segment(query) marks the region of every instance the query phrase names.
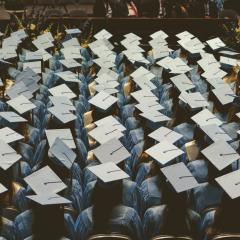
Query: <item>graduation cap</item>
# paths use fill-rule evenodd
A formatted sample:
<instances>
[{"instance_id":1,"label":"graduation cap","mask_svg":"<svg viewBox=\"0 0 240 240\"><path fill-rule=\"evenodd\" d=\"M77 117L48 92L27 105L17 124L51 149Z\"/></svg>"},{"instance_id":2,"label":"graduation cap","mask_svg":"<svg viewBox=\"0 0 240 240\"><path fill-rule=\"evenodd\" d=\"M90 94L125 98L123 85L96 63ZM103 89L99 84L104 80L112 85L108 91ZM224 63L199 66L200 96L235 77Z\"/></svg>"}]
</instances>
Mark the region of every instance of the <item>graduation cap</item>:
<instances>
[{"instance_id":1,"label":"graduation cap","mask_svg":"<svg viewBox=\"0 0 240 240\"><path fill-rule=\"evenodd\" d=\"M0 138L0 168L3 168L1 169L6 170L21 159L21 155L17 154L17 152L10 146L2 140Z\"/></svg>"},{"instance_id":2,"label":"graduation cap","mask_svg":"<svg viewBox=\"0 0 240 240\"><path fill-rule=\"evenodd\" d=\"M76 146L70 129L48 129L50 130L45 130L48 142L50 147L53 145L56 139L56 138L60 138L69 148L74 149L76 148Z\"/></svg>"},{"instance_id":3,"label":"graduation cap","mask_svg":"<svg viewBox=\"0 0 240 240\"><path fill-rule=\"evenodd\" d=\"M114 138L113 138L93 150L94 155L96 156L101 163L112 162L116 164L120 163L121 162L131 156L129 152L127 150L118 139Z\"/></svg>"},{"instance_id":4,"label":"graduation cap","mask_svg":"<svg viewBox=\"0 0 240 240\"><path fill-rule=\"evenodd\" d=\"M222 105L226 105L233 102L236 95L235 94L229 85L224 85L223 87L212 90L212 91Z\"/></svg>"},{"instance_id":5,"label":"graduation cap","mask_svg":"<svg viewBox=\"0 0 240 240\"><path fill-rule=\"evenodd\" d=\"M224 123L216 117L218 116L216 116L211 112L207 109L203 109L203 110L196 114L192 117L190 118L201 127L202 126L216 124L214 125L220 126Z\"/></svg>"},{"instance_id":6,"label":"graduation cap","mask_svg":"<svg viewBox=\"0 0 240 240\"><path fill-rule=\"evenodd\" d=\"M69 99L75 98L76 96L76 94L72 92L72 91L66 84L62 84L60 85L59 85L55 87L48 89L49 92L54 96L61 96L61 97L63 96L68 98Z\"/></svg>"},{"instance_id":7,"label":"graduation cap","mask_svg":"<svg viewBox=\"0 0 240 240\"><path fill-rule=\"evenodd\" d=\"M176 158L184 153L183 151L175 146L171 143L167 141L164 140L150 148L145 151L148 155L152 157L161 164L164 165Z\"/></svg>"},{"instance_id":8,"label":"graduation cap","mask_svg":"<svg viewBox=\"0 0 240 240\"><path fill-rule=\"evenodd\" d=\"M102 125L95 128L89 132L88 133L89 135L101 144L103 144L114 138L120 139L120 138L124 136L124 134L119 130L118 126L104 125Z\"/></svg>"},{"instance_id":9,"label":"graduation cap","mask_svg":"<svg viewBox=\"0 0 240 240\"><path fill-rule=\"evenodd\" d=\"M10 123L15 123L26 122L28 121L16 113L14 112L8 111L10 112L0 112L0 117L1 117Z\"/></svg>"},{"instance_id":10,"label":"graduation cap","mask_svg":"<svg viewBox=\"0 0 240 240\"><path fill-rule=\"evenodd\" d=\"M206 41L208 45L213 49L211 50L216 50L218 49L226 46L225 43L223 43L221 39L217 37L218 38L214 38L210 40Z\"/></svg>"},{"instance_id":11,"label":"graduation cap","mask_svg":"<svg viewBox=\"0 0 240 240\"><path fill-rule=\"evenodd\" d=\"M19 140L24 139L24 136L21 135L10 128L8 127L4 127L6 128L1 128L0 131L0 140L1 140L6 143L11 143Z\"/></svg>"},{"instance_id":12,"label":"graduation cap","mask_svg":"<svg viewBox=\"0 0 240 240\"><path fill-rule=\"evenodd\" d=\"M201 152L218 170L222 170L240 158L240 155L225 141L217 141L215 142L206 148L201 151Z\"/></svg>"},{"instance_id":13,"label":"graduation cap","mask_svg":"<svg viewBox=\"0 0 240 240\"><path fill-rule=\"evenodd\" d=\"M112 36L113 35L106 30L104 29L102 30L96 34L94 36L95 39L99 40L103 39L107 39L107 40L111 38Z\"/></svg>"},{"instance_id":14,"label":"graduation cap","mask_svg":"<svg viewBox=\"0 0 240 240\"><path fill-rule=\"evenodd\" d=\"M23 95L19 95L21 96L16 97L11 100L10 100L6 103L11 106L14 109L21 114L22 114L31 110L37 107L35 106L37 105L35 105L25 97Z\"/></svg>"},{"instance_id":15,"label":"graduation cap","mask_svg":"<svg viewBox=\"0 0 240 240\"><path fill-rule=\"evenodd\" d=\"M72 150L72 149L67 146L60 138L56 138L55 141L49 150L51 154L55 157L65 166L70 170L77 156Z\"/></svg>"},{"instance_id":16,"label":"graduation cap","mask_svg":"<svg viewBox=\"0 0 240 240\"><path fill-rule=\"evenodd\" d=\"M199 184L185 164L181 162L181 163L174 164L161 169L161 170L165 176L171 184L176 191L178 193L182 192L195 188L199 186Z\"/></svg>"},{"instance_id":17,"label":"graduation cap","mask_svg":"<svg viewBox=\"0 0 240 240\"><path fill-rule=\"evenodd\" d=\"M100 126L111 126L115 127L120 131L125 131L126 129L116 118L111 115L110 115L106 117L94 122L95 125Z\"/></svg>"},{"instance_id":18,"label":"graduation cap","mask_svg":"<svg viewBox=\"0 0 240 240\"><path fill-rule=\"evenodd\" d=\"M76 109L76 108L73 104L70 99L64 96L49 96L50 101L52 102L54 106L58 106L69 111L75 111Z\"/></svg>"},{"instance_id":19,"label":"graduation cap","mask_svg":"<svg viewBox=\"0 0 240 240\"><path fill-rule=\"evenodd\" d=\"M4 192L8 191L8 189L0 183L0 194L4 193Z\"/></svg>"},{"instance_id":20,"label":"graduation cap","mask_svg":"<svg viewBox=\"0 0 240 240\"><path fill-rule=\"evenodd\" d=\"M65 59L63 60L59 60L59 62L67 68L74 68L79 67L82 65L79 63L74 59Z\"/></svg>"},{"instance_id":21,"label":"graduation cap","mask_svg":"<svg viewBox=\"0 0 240 240\"><path fill-rule=\"evenodd\" d=\"M170 79L180 92L190 90L194 88L195 88L195 86L189 78L184 74L181 74L174 77L171 77Z\"/></svg>"},{"instance_id":22,"label":"graduation cap","mask_svg":"<svg viewBox=\"0 0 240 240\"><path fill-rule=\"evenodd\" d=\"M24 180L31 188L37 195L45 195L57 193L63 190L67 187L62 181L49 166L46 166L24 178Z\"/></svg>"},{"instance_id":23,"label":"graduation cap","mask_svg":"<svg viewBox=\"0 0 240 240\"><path fill-rule=\"evenodd\" d=\"M196 109L209 106L209 104L208 102L199 92L189 93L183 91L178 98L189 105L191 109Z\"/></svg>"},{"instance_id":24,"label":"graduation cap","mask_svg":"<svg viewBox=\"0 0 240 240\"><path fill-rule=\"evenodd\" d=\"M66 124L66 123L74 121L76 119L77 119L76 115L75 115L67 109L63 107L62 109L61 105L58 105L50 108L48 108L48 111L52 114L59 120L63 123Z\"/></svg>"},{"instance_id":25,"label":"graduation cap","mask_svg":"<svg viewBox=\"0 0 240 240\"><path fill-rule=\"evenodd\" d=\"M118 99L110 94L103 91L101 91L89 100L89 103L103 110L106 110L110 108L113 104L117 102Z\"/></svg>"},{"instance_id":26,"label":"graduation cap","mask_svg":"<svg viewBox=\"0 0 240 240\"><path fill-rule=\"evenodd\" d=\"M102 164L90 167L87 168L91 171L91 172L105 183L112 182L124 179L129 178L129 175L119 168L115 163L111 162L107 162Z\"/></svg>"},{"instance_id":27,"label":"graduation cap","mask_svg":"<svg viewBox=\"0 0 240 240\"><path fill-rule=\"evenodd\" d=\"M164 141L166 141L173 144L183 137L182 135L168 128L164 127L161 127L154 131L150 134L148 136L159 142Z\"/></svg>"},{"instance_id":28,"label":"graduation cap","mask_svg":"<svg viewBox=\"0 0 240 240\"><path fill-rule=\"evenodd\" d=\"M231 198L232 199L238 198L240 195L240 170L238 170L233 172L232 172L225 175L219 177L215 179L218 183Z\"/></svg>"},{"instance_id":29,"label":"graduation cap","mask_svg":"<svg viewBox=\"0 0 240 240\"><path fill-rule=\"evenodd\" d=\"M71 201L57 194L42 194L40 195L35 195L27 196L27 198L41 205L47 206L48 205L58 205L71 204Z\"/></svg>"},{"instance_id":30,"label":"graduation cap","mask_svg":"<svg viewBox=\"0 0 240 240\"><path fill-rule=\"evenodd\" d=\"M35 73L40 74L42 73L42 65L41 61L35 61L31 62L24 62L23 65L23 69L29 68L28 67L32 69Z\"/></svg>"}]
</instances>

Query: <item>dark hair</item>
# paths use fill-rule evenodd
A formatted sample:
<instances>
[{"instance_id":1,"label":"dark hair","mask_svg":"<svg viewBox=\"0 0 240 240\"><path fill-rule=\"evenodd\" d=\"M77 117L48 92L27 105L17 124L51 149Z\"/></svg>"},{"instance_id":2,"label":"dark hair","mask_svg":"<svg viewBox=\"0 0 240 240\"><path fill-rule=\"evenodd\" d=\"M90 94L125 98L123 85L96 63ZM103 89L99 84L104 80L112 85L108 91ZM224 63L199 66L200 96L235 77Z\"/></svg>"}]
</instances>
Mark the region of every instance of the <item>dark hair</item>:
<instances>
[{"instance_id":1,"label":"dark hair","mask_svg":"<svg viewBox=\"0 0 240 240\"><path fill-rule=\"evenodd\" d=\"M214 221L212 226L208 232L208 235L211 237L220 233L239 233L240 231L240 225L238 219L238 218L240 214L240 198L232 199L226 194L223 194L221 203L217 209L214 216Z\"/></svg>"},{"instance_id":2,"label":"dark hair","mask_svg":"<svg viewBox=\"0 0 240 240\"><path fill-rule=\"evenodd\" d=\"M190 228L188 223L190 223L190 218L189 220L187 201L187 196L186 192L181 193L177 193L172 187L170 183L166 183L163 189L163 201L166 205L167 206L165 214L165 219L163 228L161 230L162 234L171 235L184 235L193 236L192 230Z\"/></svg>"},{"instance_id":3,"label":"dark hair","mask_svg":"<svg viewBox=\"0 0 240 240\"><path fill-rule=\"evenodd\" d=\"M36 240L58 240L62 238L65 234L66 233L65 229L64 220L64 210L62 206L56 205L44 206L37 204L33 204L33 223L32 227L33 231L33 239Z\"/></svg>"},{"instance_id":4,"label":"dark hair","mask_svg":"<svg viewBox=\"0 0 240 240\"><path fill-rule=\"evenodd\" d=\"M93 221L93 233L96 234L102 233L106 233L108 229L109 219L110 219L113 208L122 202L122 181L118 181L113 183L108 183L106 184L99 181L96 184L93 194L93 211L92 215Z\"/></svg>"}]
</instances>

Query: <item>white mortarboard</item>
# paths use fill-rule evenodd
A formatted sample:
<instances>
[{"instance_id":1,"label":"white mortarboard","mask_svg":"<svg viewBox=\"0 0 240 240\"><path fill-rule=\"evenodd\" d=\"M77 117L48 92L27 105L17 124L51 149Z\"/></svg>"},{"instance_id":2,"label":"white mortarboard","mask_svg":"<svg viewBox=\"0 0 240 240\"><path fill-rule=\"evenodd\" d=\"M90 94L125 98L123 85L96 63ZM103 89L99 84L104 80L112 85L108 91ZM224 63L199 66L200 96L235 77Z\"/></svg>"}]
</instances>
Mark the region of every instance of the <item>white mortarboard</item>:
<instances>
[{"instance_id":1,"label":"white mortarboard","mask_svg":"<svg viewBox=\"0 0 240 240\"><path fill-rule=\"evenodd\" d=\"M52 47L55 45L45 36L41 37L41 38L39 37L32 42L38 49L47 49Z\"/></svg>"},{"instance_id":2,"label":"white mortarboard","mask_svg":"<svg viewBox=\"0 0 240 240\"><path fill-rule=\"evenodd\" d=\"M215 124L211 124L207 125L201 126L201 128L207 136L209 136L210 140L211 138L214 142L222 140L223 141L231 141L232 139L228 134L224 132L224 130L220 128L220 127Z\"/></svg>"},{"instance_id":3,"label":"white mortarboard","mask_svg":"<svg viewBox=\"0 0 240 240\"><path fill-rule=\"evenodd\" d=\"M118 139L114 138L113 138L93 150L94 155L96 156L101 163L112 162L113 162L116 164L120 163L121 162L127 158L131 156L129 152L127 150Z\"/></svg>"},{"instance_id":4,"label":"white mortarboard","mask_svg":"<svg viewBox=\"0 0 240 240\"><path fill-rule=\"evenodd\" d=\"M240 158L239 154L226 142L224 141L217 141L219 142L215 142L206 148L201 151L202 154L219 170L221 170L225 168L232 163Z\"/></svg>"},{"instance_id":5,"label":"white mortarboard","mask_svg":"<svg viewBox=\"0 0 240 240\"><path fill-rule=\"evenodd\" d=\"M157 141L161 142L162 141L166 141L170 143L174 143L183 137L182 136L182 135L172 130L165 127L161 127L159 128L148 135L150 137Z\"/></svg>"},{"instance_id":6,"label":"white mortarboard","mask_svg":"<svg viewBox=\"0 0 240 240\"><path fill-rule=\"evenodd\" d=\"M46 61L50 59L51 57L52 59L52 55L45 50L44 49L40 49L34 52L27 52L26 55L26 60L36 60L43 59L41 60Z\"/></svg>"},{"instance_id":7,"label":"white mortarboard","mask_svg":"<svg viewBox=\"0 0 240 240\"><path fill-rule=\"evenodd\" d=\"M73 59L65 59L63 60L58 61L65 66L67 68L74 68L79 67L82 65L75 60Z\"/></svg>"},{"instance_id":8,"label":"white mortarboard","mask_svg":"<svg viewBox=\"0 0 240 240\"><path fill-rule=\"evenodd\" d=\"M190 71L192 68L189 67L182 59L177 57L178 58L173 59L173 61L169 62L168 68L172 71L169 73L178 74L182 74Z\"/></svg>"},{"instance_id":9,"label":"white mortarboard","mask_svg":"<svg viewBox=\"0 0 240 240\"><path fill-rule=\"evenodd\" d=\"M103 91L110 94L114 94L119 92L119 90L113 87L110 87L105 84L99 84L94 86L95 91L99 92Z\"/></svg>"},{"instance_id":10,"label":"white mortarboard","mask_svg":"<svg viewBox=\"0 0 240 240\"><path fill-rule=\"evenodd\" d=\"M224 123L220 120L212 113L207 109L203 109L203 110L196 114L192 117L190 118L201 127L201 126L215 124L218 126L220 126Z\"/></svg>"},{"instance_id":11,"label":"white mortarboard","mask_svg":"<svg viewBox=\"0 0 240 240\"><path fill-rule=\"evenodd\" d=\"M209 104L208 102L199 92L189 93L183 91L180 95L179 98L180 99L187 103L192 109L195 109L203 107L209 106Z\"/></svg>"},{"instance_id":12,"label":"white mortarboard","mask_svg":"<svg viewBox=\"0 0 240 240\"><path fill-rule=\"evenodd\" d=\"M62 43L62 45L65 47L63 48L74 47L81 48L79 42L77 38L72 38L68 40Z\"/></svg>"},{"instance_id":13,"label":"white mortarboard","mask_svg":"<svg viewBox=\"0 0 240 240\"><path fill-rule=\"evenodd\" d=\"M170 79L178 89L180 92L189 90L195 88L195 86L192 82L185 74L181 74L171 78Z\"/></svg>"},{"instance_id":14,"label":"white mortarboard","mask_svg":"<svg viewBox=\"0 0 240 240\"><path fill-rule=\"evenodd\" d=\"M6 120L11 123L27 122L28 121L16 113L14 112L8 111L10 112L0 112L0 117L4 118Z\"/></svg>"},{"instance_id":15,"label":"white mortarboard","mask_svg":"<svg viewBox=\"0 0 240 240\"><path fill-rule=\"evenodd\" d=\"M72 111L76 110L75 106L73 104L70 99L67 99L69 98L62 96L64 97L60 96L49 96L50 101L52 102L54 106L60 106L62 108L66 109L70 111L70 110Z\"/></svg>"},{"instance_id":16,"label":"white mortarboard","mask_svg":"<svg viewBox=\"0 0 240 240\"><path fill-rule=\"evenodd\" d=\"M151 112L144 112L140 114L143 117L151 121L152 122L156 123L159 122L163 122L171 120L172 119L167 116L157 111L153 111Z\"/></svg>"},{"instance_id":17,"label":"white mortarboard","mask_svg":"<svg viewBox=\"0 0 240 240\"><path fill-rule=\"evenodd\" d=\"M62 85L59 85L50 89L49 90L50 93L54 96L63 96L68 98L71 99L76 97L76 94L72 92L70 88L65 84L60 84Z\"/></svg>"},{"instance_id":18,"label":"white mortarboard","mask_svg":"<svg viewBox=\"0 0 240 240\"><path fill-rule=\"evenodd\" d=\"M156 77L155 75L145 68L141 66L142 67L140 67L131 74L130 76L133 78L143 77L148 80L151 80Z\"/></svg>"},{"instance_id":19,"label":"white mortarboard","mask_svg":"<svg viewBox=\"0 0 240 240\"><path fill-rule=\"evenodd\" d=\"M166 167L161 169L161 170L165 176L169 181L174 188L178 193L182 192L195 188L199 186L199 184L190 171L186 166L184 163L180 162Z\"/></svg>"},{"instance_id":20,"label":"white mortarboard","mask_svg":"<svg viewBox=\"0 0 240 240\"><path fill-rule=\"evenodd\" d=\"M112 36L113 35L106 30L104 29L102 30L96 34L94 36L95 39L99 40L103 39L107 39L107 40L111 38Z\"/></svg>"},{"instance_id":21,"label":"white mortarboard","mask_svg":"<svg viewBox=\"0 0 240 240\"><path fill-rule=\"evenodd\" d=\"M142 112L156 112L161 110L165 108L157 102L153 103L143 102L145 101L141 102L142 103L138 104L134 106Z\"/></svg>"},{"instance_id":22,"label":"white mortarboard","mask_svg":"<svg viewBox=\"0 0 240 240\"><path fill-rule=\"evenodd\" d=\"M54 143L56 139L56 138L60 138L69 148L74 149L76 148L76 146L70 129L48 129L50 130L45 130L49 145L51 147Z\"/></svg>"},{"instance_id":23,"label":"white mortarboard","mask_svg":"<svg viewBox=\"0 0 240 240\"><path fill-rule=\"evenodd\" d=\"M117 98L111 95L110 94L103 91L101 92L100 92L94 96L94 97L89 100L89 103L101 109L106 110L112 106L113 104L117 102Z\"/></svg>"},{"instance_id":24,"label":"white mortarboard","mask_svg":"<svg viewBox=\"0 0 240 240\"><path fill-rule=\"evenodd\" d=\"M0 183L0 194L1 194L7 191L7 188L5 187Z\"/></svg>"},{"instance_id":25,"label":"white mortarboard","mask_svg":"<svg viewBox=\"0 0 240 240\"><path fill-rule=\"evenodd\" d=\"M171 64L174 60L174 59L168 56L169 57L166 57L158 61L156 64L166 69L169 69L169 64Z\"/></svg>"},{"instance_id":26,"label":"white mortarboard","mask_svg":"<svg viewBox=\"0 0 240 240\"><path fill-rule=\"evenodd\" d=\"M202 74L200 75L207 79L218 78L222 78L227 75L227 72L226 72L219 68L214 68L215 67L211 68L207 68L209 69Z\"/></svg>"},{"instance_id":27,"label":"white mortarboard","mask_svg":"<svg viewBox=\"0 0 240 240\"><path fill-rule=\"evenodd\" d=\"M69 204L72 202L67 199L57 194L42 194L40 195L35 195L27 196L28 199L30 199L35 202L39 203L41 205L56 205Z\"/></svg>"},{"instance_id":28,"label":"white mortarboard","mask_svg":"<svg viewBox=\"0 0 240 240\"><path fill-rule=\"evenodd\" d=\"M70 59L68 60L75 59L81 59L82 57L80 50L80 48L78 47L69 47L61 49L61 51L63 54L65 59Z\"/></svg>"},{"instance_id":29,"label":"white mortarboard","mask_svg":"<svg viewBox=\"0 0 240 240\"><path fill-rule=\"evenodd\" d=\"M65 31L66 33L71 35L72 34L80 34L82 31L78 28L72 28L70 29L66 29Z\"/></svg>"},{"instance_id":30,"label":"white mortarboard","mask_svg":"<svg viewBox=\"0 0 240 240\"><path fill-rule=\"evenodd\" d=\"M214 94L218 99L222 105L225 105L233 102L235 95L235 94L229 85L224 85L223 87L212 90L212 91Z\"/></svg>"},{"instance_id":31,"label":"white mortarboard","mask_svg":"<svg viewBox=\"0 0 240 240\"><path fill-rule=\"evenodd\" d=\"M217 50L218 49L226 46L225 43L223 43L221 39L217 37L218 38L216 38L206 41L209 46L214 50Z\"/></svg>"},{"instance_id":32,"label":"white mortarboard","mask_svg":"<svg viewBox=\"0 0 240 240\"><path fill-rule=\"evenodd\" d=\"M200 53L200 52L204 52L205 45L197 38L192 38L194 39L182 39L177 42L185 49L189 52L193 54Z\"/></svg>"},{"instance_id":33,"label":"white mortarboard","mask_svg":"<svg viewBox=\"0 0 240 240\"><path fill-rule=\"evenodd\" d=\"M99 66L105 68L111 68L115 66L114 60L113 59L105 58L107 57L103 57L95 59L92 61L94 62Z\"/></svg>"},{"instance_id":34,"label":"white mortarboard","mask_svg":"<svg viewBox=\"0 0 240 240\"><path fill-rule=\"evenodd\" d=\"M64 81L69 82L75 82L79 83L80 81L78 78L77 74L74 73L70 71L66 71L62 72L59 72L55 74L64 80Z\"/></svg>"},{"instance_id":35,"label":"white mortarboard","mask_svg":"<svg viewBox=\"0 0 240 240\"><path fill-rule=\"evenodd\" d=\"M97 74L98 78L99 77L105 74L108 75L113 79L118 79L118 74L112 70L107 68L103 68L105 67L101 68Z\"/></svg>"},{"instance_id":36,"label":"white mortarboard","mask_svg":"<svg viewBox=\"0 0 240 240\"><path fill-rule=\"evenodd\" d=\"M161 164L164 165L184 153L183 151L167 141L161 141L161 142L146 150L145 152L152 157Z\"/></svg>"},{"instance_id":37,"label":"white mortarboard","mask_svg":"<svg viewBox=\"0 0 240 240\"><path fill-rule=\"evenodd\" d=\"M215 78L211 79L206 79L207 82L214 88L220 88L225 86L226 85L228 84L226 83L225 83L223 79L221 78Z\"/></svg>"},{"instance_id":38,"label":"white mortarboard","mask_svg":"<svg viewBox=\"0 0 240 240\"><path fill-rule=\"evenodd\" d=\"M17 154L17 152L15 150L2 140L0 140L0 168L4 169L2 170L7 170L9 168L20 159L21 159L21 155Z\"/></svg>"},{"instance_id":39,"label":"white mortarboard","mask_svg":"<svg viewBox=\"0 0 240 240\"><path fill-rule=\"evenodd\" d=\"M111 139L115 138L118 139L124 136L124 134L119 130L119 126L114 126L102 125L100 126L99 126L90 131L88 134L98 142L101 144L103 144Z\"/></svg>"},{"instance_id":40,"label":"white mortarboard","mask_svg":"<svg viewBox=\"0 0 240 240\"><path fill-rule=\"evenodd\" d=\"M240 117L240 112L236 113L236 115L239 119Z\"/></svg>"},{"instance_id":41,"label":"white mortarboard","mask_svg":"<svg viewBox=\"0 0 240 240\"><path fill-rule=\"evenodd\" d=\"M95 81L100 84L114 82L118 81L117 80L117 78L112 76L112 75L107 74L109 73L105 73L101 75L96 78Z\"/></svg>"},{"instance_id":42,"label":"white mortarboard","mask_svg":"<svg viewBox=\"0 0 240 240\"><path fill-rule=\"evenodd\" d=\"M67 146L60 138L56 138L54 143L51 147L49 151L65 166L70 170L76 158L76 154L72 151L72 149Z\"/></svg>"},{"instance_id":43,"label":"white mortarboard","mask_svg":"<svg viewBox=\"0 0 240 240\"><path fill-rule=\"evenodd\" d=\"M37 194L42 195L46 195L54 193L57 193L61 191L67 187L62 181L56 174L49 166L46 166L24 178L24 180L31 188Z\"/></svg>"},{"instance_id":44,"label":"white mortarboard","mask_svg":"<svg viewBox=\"0 0 240 240\"><path fill-rule=\"evenodd\" d=\"M167 44L167 41L160 37L153 39L149 41L150 46L152 46L152 48L157 48L161 47L160 48L164 46L167 46L168 42Z\"/></svg>"},{"instance_id":45,"label":"white mortarboard","mask_svg":"<svg viewBox=\"0 0 240 240\"><path fill-rule=\"evenodd\" d=\"M129 175L119 168L116 164L112 162L107 162L109 163L106 163L90 167L88 167L89 170L100 179L104 182L106 183L124 179L129 178Z\"/></svg>"},{"instance_id":46,"label":"white mortarboard","mask_svg":"<svg viewBox=\"0 0 240 240\"><path fill-rule=\"evenodd\" d=\"M107 48L109 50L113 50L114 48L114 46L106 39L99 39L101 40L97 40L91 43L90 42L88 46L93 52L96 48L103 47L105 49Z\"/></svg>"},{"instance_id":47,"label":"white mortarboard","mask_svg":"<svg viewBox=\"0 0 240 240\"><path fill-rule=\"evenodd\" d=\"M221 64L215 59L214 55L210 54L206 56L201 59L197 62L200 67L205 71L209 71L211 68L212 71L218 70L220 68ZM210 67L210 69L208 68Z\"/></svg>"},{"instance_id":48,"label":"white mortarboard","mask_svg":"<svg viewBox=\"0 0 240 240\"><path fill-rule=\"evenodd\" d=\"M176 34L176 38L177 37L180 39L190 39L194 38L194 35L187 31L183 31L185 32L182 32L178 34Z\"/></svg>"},{"instance_id":49,"label":"white mortarboard","mask_svg":"<svg viewBox=\"0 0 240 240\"><path fill-rule=\"evenodd\" d=\"M10 143L13 142L23 139L24 137L13 130L10 128L6 127L1 129L0 130L0 140L1 140L6 143Z\"/></svg>"},{"instance_id":50,"label":"white mortarboard","mask_svg":"<svg viewBox=\"0 0 240 240\"><path fill-rule=\"evenodd\" d=\"M156 85L144 76L140 77L137 77L132 80L142 89L153 90L155 90L157 88Z\"/></svg>"},{"instance_id":51,"label":"white mortarboard","mask_svg":"<svg viewBox=\"0 0 240 240\"><path fill-rule=\"evenodd\" d=\"M37 74L30 68L29 67L27 68L18 74L17 73L16 79L15 77L16 82L24 81L24 79L29 78L33 79L33 81L37 82L41 80L41 77Z\"/></svg>"},{"instance_id":52,"label":"white mortarboard","mask_svg":"<svg viewBox=\"0 0 240 240\"><path fill-rule=\"evenodd\" d=\"M111 115L94 122L97 126L111 126L115 127L119 129L119 131L125 131L126 129L118 120Z\"/></svg>"},{"instance_id":53,"label":"white mortarboard","mask_svg":"<svg viewBox=\"0 0 240 240\"><path fill-rule=\"evenodd\" d=\"M8 48L3 48L2 50L3 52L3 56L5 57L3 57L5 60L17 57L18 56L15 49L10 47L6 47Z\"/></svg>"},{"instance_id":54,"label":"white mortarboard","mask_svg":"<svg viewBox=\"0 0 240 240\"><path fill-rule=\"evenodd\" d=\"M3 87L4 85L2 79L0 77L0 87Z\"/></svg>"},{"instance_id":55,"label":"white mortarboard","mask_svg":"<svg viewBox=\"0 0 240 240\"><path fill-rule=\"evenodd\" d=\"M20 29L20 30L13 32L11 34L12 37L16 37L21 40L27 37L27 35L24 29Z\"/></svg>"},{"instance_id":56,"label":"white mortarboard","mask_svg":"<svg viewBox=\"0 0 240 240\"><path fill-rule=\"evenodd\" d=\"M150 90L146 89L137 91L131 93L131 96L135 98L139 103L143 102L154 103L152 104L157 103L155 102L159 100L158 99Z\"/></svg>"},{"instance_id":57,"label":"white mortarboard","mask_svg":"<svg viewBox=\"0 0 240 240\"><path fill-rule=\"evenodd\" d=\"M18 82L11 87L11 88L6 91L6 94L12 99L18 97L20 95L22 95L28 99L31 99L33 97L32 92L28 88L23 81L19 82Z\"/></svg>"},{"instance_id":58,"label":"white mortarboard","mask_svg":"<svg viewBox=\"0 0 240 240\"><path fill-rule=\"evenodd\" d=\"M138 46L140 43L141 42L137 39L132 39L128 38L130 39L125 39L121 41L121 45L122 45L127 49L134 49L140 47Z\"/></svg>"},{"instance_id":59,"label":"white mortarboard","mask_svg":"<svg viewBox=\"0 0 240 240\"><path fill-rule=\"evenodd\" d=\"M127 33L129 34L125 34L124 37L127 39L133 39L131 40L135 39L140 40L143 39L137 35L133 33Z\"/></svg>"},{"instance_id":60,"label":"white mortarboard","mask_svg":"<svg viewBox=\"0 0 240 240\"><path fill-rule=\"evenodd\" d=\"M230 58L222 56L220 58L220 62L223 64L231 65L232 66L237 66L237 59Z\"/></svg>"},{"instance_id":61,"label":"white mortarboard","mask_svg":"<svg viewBox=\"0 0 240 240\"><path fill-rule=\"evenodd\" d=\"M168 36L164 31L160 30L156 32L150 35L150 36L152 39L159 38L159 37L163 39L169 38L168 37Z\"/></svg>"},{"instance_id":62,"label":"white mortarboard","mask_svg":"<svg viewBox=\"0 0 240 240\"><path fill-rule=\"evenodd\" d=\"M46 61L50 59L51 57L52 59L52 55L47 52L47 51L43 49L39 49L41 50L38 50L34 52L29 52L31 51L26 52L26 59L25 59L26 61L41 60Z\"/></svg>"},{"instance_id":63,"label":"white mortarboard","mask_svg":"<svg viewBox=\"0 0 240 240\"><path fill-rule=\"evenodd\" d=\"M64 123L64 124L72 121L76 119L77 117L71 112L67 109L65 108L63 108L59 105L55 106L50 108L48 108L48 111L52 114L63 123Z\"/></svg>"},{"instance_id":64,"label":"white mortarboard","mask_svg":"<svg viewBox=\"0 0 240 240\"><path fill-rule=\"evenodd\" d=\"M47 38L49 41L53 42L54 41L54 37L52 36L51 32L47 32L43 34L38 36L38 39L43 39Z\"/></svg>"},{"instance_id":65,"label":"white mortarboard","mask_svg":"<svg viewBox=\"0 0 240 240\"><path fill-rule=\"evenodd\" d=\"M37 61L33 62L24 62L23 65L23 70L27 68L27 67L31 68L34 72L40 74L42 72L41 65L41 61Z\"/></svg>"},{"instance_id":66,"label":"white mortarboard","mask_svg":"<svg viewBox=\"0 0 240 240\"><path fill-rule=\"evenodd\" d=\"M163 58L169 56L169 52L170 54L168 47L166 46L163 46L159 47L154 47L152 50L153 57L154 59L158 59Z\"/></svg>"},{"instance_id":67,"label":"white mortarboard","mask_svg":"<svg viewBox=\"0 0 240 240\"><path fill-rule=\"evenodd\" d=\"M10 48L14 49L15 50L17 49L18 45L18 44L22 41L15 37L7 37L9 38L5 38L2 43L2 47L3 49Z\"/></svg>"},{"instance_id":68,"label":"white mortarboard","mask_svg":"<svg viewBox=\"0 0 240 240\"><path fill-rule=\"evenodd\" d=\"M8 101L7 104L9 105L21 114L22 114L31 110L37 107L35 106L37 105L35 105L25 97L22 95L19 96L13 99Z\"/></svg>"},{"instance_id":69,"label":"white mortarboard","mask_svg":"<svg viewBox=\"0 0 240 240\"><path fill-rule=\"evenodd\" d=\"M238 198L240 195L240 170L236 170L236 171L229 173L225 175L219 177L215 179L216 181L224 190L231 198L232 199Z\"/></svg>"}]
</instances>

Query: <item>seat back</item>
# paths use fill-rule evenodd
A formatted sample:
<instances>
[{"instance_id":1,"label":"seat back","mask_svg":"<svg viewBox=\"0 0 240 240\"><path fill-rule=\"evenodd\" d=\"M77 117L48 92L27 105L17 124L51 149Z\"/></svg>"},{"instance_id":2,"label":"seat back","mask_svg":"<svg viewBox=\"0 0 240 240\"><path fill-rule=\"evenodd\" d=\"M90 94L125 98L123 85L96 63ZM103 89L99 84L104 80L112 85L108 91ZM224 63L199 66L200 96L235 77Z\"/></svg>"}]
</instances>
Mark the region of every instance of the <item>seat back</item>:
<instances>
[{"instance_id":1,"label":"seat back","mask_svg":"<svg viewBox=\"0 0 240 240\"><path fill-rule=\"evenodd\" d=\"M212 240L239 240L240 238L240 233L236 234L231 234L231 233L229 234L220 234L215 236Z\"/></svg>"},{"instance_id":2,"label":"seat back","mask_svg":"<svg viewBox=\"0 0 240 240\"><path fill-rule=\"evenodd\" d=\"M110 233L112 234L99 234L91 236L88 240L131 240L131 238L125 235Z\"/></svg>"},{"instance_id":3,"label":"seat back","mask_svg":"<svg viewBox=\"0 0 240 240\"><path fill-rule=\"evenodd\" d=\"M159 235L161 236L157 236L153 238L151 239L153 240L193 240L193 238L188 236L175 236L163 235Z\"/></svg>"}]
</instances>

